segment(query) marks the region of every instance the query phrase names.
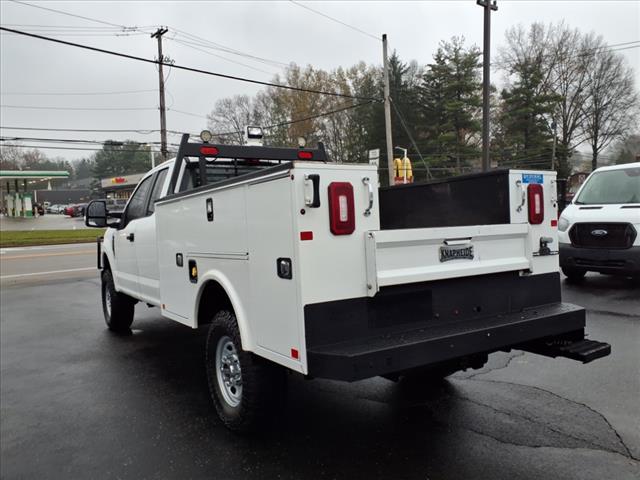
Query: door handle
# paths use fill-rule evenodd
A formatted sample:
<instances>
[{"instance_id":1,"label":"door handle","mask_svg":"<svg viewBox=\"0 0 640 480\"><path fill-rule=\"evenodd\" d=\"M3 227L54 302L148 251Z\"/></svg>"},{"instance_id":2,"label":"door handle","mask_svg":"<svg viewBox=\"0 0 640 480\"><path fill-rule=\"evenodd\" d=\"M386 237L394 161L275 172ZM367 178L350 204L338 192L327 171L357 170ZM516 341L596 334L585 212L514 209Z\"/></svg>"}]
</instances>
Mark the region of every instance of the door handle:
<instances>
[{"instance_id":1,"label":"door handle","mask_svg":"<svg viewBox=\"0 0 640 480\"><path fill-rule=\"evenodd\" d=\"M311 184L312 191L312 195L310 198L305 192L305 205L311 208L316 208L320 207L319 184L320 179L318 174L304 174L305 187L308 182L312 183Z\"/></svg>"},{"instance_id":2,"label":"door handle","mask_svg":"<svg viewBox=\"0 0 640 480\"><path fill-rule=\"evenodd\" d=\"M364 177L362 180L363 184L368 187L368 206L364 212L364 216L368 217L371 213L372 207L373 209L374 200L374 196L373 187L369 177Z\"/></svg>"},{"instance_id":3,"label":"door handle","mask_svg":"<svg viewBox=\"0 0 640 480\"><path fill-rule=\"evenodd\" d=\"M134 242L135 238L134 233L131 233L127 235L126 238L128 240L131 242Z\"/></svg>"}]
</instances>

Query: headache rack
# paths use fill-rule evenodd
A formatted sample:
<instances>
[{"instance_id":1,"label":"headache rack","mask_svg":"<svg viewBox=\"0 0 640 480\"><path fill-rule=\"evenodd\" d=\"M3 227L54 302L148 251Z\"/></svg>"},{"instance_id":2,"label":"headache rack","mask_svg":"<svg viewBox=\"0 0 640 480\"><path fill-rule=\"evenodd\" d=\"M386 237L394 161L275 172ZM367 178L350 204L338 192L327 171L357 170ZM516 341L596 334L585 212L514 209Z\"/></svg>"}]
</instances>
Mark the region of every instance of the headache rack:
<instances>
[{"instance_id":1,"label":"headache rack","mask_svg":"<svg viewBox=\"0 0 640 480\"><path fill-rule=\"evenodd\" d=\"M327 163L328 159L322 142L318 142L318 148L314 149L304 148L292 148L270 147L251 145L235 145L213 144L205 142L195 143L189 143L190 134L183 134L177 154L169 186L169 192L174 192L183 162L187 162L189 158L198 158L199 169L203 187L207 183L206 166L207 158L224 159L232 160L231 165L237 165L238 161L264 160L266 161L289 162L301 160L306 161L318 161Z\"/></svg>"}]
</instances>

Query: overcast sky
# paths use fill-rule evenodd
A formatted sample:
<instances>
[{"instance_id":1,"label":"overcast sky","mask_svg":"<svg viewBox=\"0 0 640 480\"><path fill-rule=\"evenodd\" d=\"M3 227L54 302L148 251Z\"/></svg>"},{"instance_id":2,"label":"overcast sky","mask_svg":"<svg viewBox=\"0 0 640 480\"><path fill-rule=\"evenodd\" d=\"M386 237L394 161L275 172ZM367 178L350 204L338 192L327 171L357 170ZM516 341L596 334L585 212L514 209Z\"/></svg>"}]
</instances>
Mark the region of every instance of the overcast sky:
<instances>
[{"instance_id":1,"label":"overcast sky","mask_svg":"<svg viewBox=\"0 0 640 480\"><path fill-rule=\"evenodd\" d=\"M351 66L358 61L381 64L381 42L287 1L237 1L224 2L46 1L29 3L121 25L137 26L147 31L155 25L168 26L163 52L178 64L267 81L287 62L327 69ZM3 32L0 41L1 126L85 129L159 129L158 76L155 66ZM301 3L376 36L387 32L390 46L406 61L415 59L422 64L430 62L439 41L462 34L470 44L482 45L483 11L473 0L454 1L306 1ZM584 32L595 31L611 45L640 40L640 1L548 1L498 0L499 10L492 15L492 50L493 56L503 41L505 29L517 24L527 25L534 21L555 22L562 20ZM44 35L150 58L157 56L157 42L144 33L115 37L115 27L3 0L0 4L0 20L5 27L39 32ZM244 93L252 94L259 90L259 86L175 70L169 73L167 84L167 129L195 132L206 126L206 116L218 98ZM104 140L110 138L120 140L159 141L159 134L44 132L2 129L2 136ZM192 41L183 32L195 35L230 48L275 62L266 62L213 50L205 50L230 60L211 55L177 41ZM640 47L620 51L635 70L636 85L640 90ZM84 151L44 150L49 155L75 159L92 154ZM29 107L53 107L49 109L9 108L8 106ZM136 93L101 94L94 93L131 91ZM78 110L54 110L59 107Z\"/></svg>"}]
</instances>

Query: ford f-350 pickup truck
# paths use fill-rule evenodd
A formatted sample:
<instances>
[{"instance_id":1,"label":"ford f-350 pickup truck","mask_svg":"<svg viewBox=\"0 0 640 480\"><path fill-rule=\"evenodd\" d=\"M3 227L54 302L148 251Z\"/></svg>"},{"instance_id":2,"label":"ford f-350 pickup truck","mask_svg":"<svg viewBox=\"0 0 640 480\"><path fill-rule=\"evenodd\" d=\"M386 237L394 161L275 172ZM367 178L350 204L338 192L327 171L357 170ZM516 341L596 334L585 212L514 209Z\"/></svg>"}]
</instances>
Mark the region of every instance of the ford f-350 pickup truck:
<instances>
[{"instance_id":1,"label":"ford f-350 pickup truck","mask_svg":"<svg viewBox=\"0 0 640 480\"><path fill-rule=\"evenodd\" d=\"M330 163L321 144L316 149L226 145L193 142L184 134L176 158L154 168L140 182L117 220L110 217L104 201L93 201L87 208L85 221L88 226L109 227L98 245L98 265L101 271L103 312L109 330L127 331L133 320L136 301L159 307L161 315L192 328L207 326L206 365L211 395L220 419L233 431L253 430L270 413L283 392L286 371L312 377L352 381L381 375L391 379L444 377L460 369L481 367L492 352L516 349L588 362L610 354L610 345L585 338L585 310L561 301L557 236L556 172L501 170L438 181L379 188L375 165Z\"/></svg>"}]
</instances>

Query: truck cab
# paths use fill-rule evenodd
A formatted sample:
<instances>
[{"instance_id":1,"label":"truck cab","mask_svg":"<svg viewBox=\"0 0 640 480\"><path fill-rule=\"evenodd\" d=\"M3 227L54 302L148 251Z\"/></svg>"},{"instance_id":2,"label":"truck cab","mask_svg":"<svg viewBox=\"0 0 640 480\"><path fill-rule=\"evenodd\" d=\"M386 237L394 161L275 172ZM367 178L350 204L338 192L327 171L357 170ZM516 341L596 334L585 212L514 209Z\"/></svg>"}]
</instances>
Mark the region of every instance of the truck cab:
<instances>
[{"instance_id":1,"label":"truck cab","mask_svg":"<svg viewBox=\"0 0 640 480\"><path fill-rule=\"evenodd\" d=\"M561 301L558 265L556 172L506 170L463 176L448 180L380 188L376 166L365 164L339 164L330 162L321 144L316 149L225 145L194 142L184 135L176 158L158 166L141 179L119 220L109 220L104 201L93 201L87 209L86 222L88 226L109 226L99 247L104 317L110 330L127 330L133 320L135 303L139 301L159 307L161 315L192 328L209 327L205 356L212 400L222 421L233 430L251 430L269 416L288 371L311 377L353 381L380 375L389 378L445 376L463 368L480 368L492 352L517 348L553 357L562 356L586 363L609 354L610 345L585 338L585 309Z\"/></svg>"}]
</instances>

